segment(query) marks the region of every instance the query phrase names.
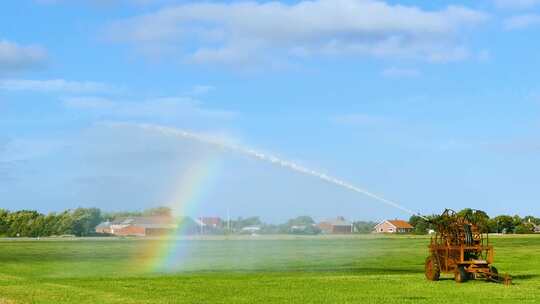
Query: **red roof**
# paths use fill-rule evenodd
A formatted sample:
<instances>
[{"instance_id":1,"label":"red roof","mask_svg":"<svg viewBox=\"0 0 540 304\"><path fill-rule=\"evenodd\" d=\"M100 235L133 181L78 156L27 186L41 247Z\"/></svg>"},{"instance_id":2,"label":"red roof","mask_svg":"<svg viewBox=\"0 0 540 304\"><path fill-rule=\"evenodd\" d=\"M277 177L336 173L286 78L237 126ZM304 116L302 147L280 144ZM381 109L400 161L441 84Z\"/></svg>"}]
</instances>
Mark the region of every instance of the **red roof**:
<instances>
[{"instance_id":1,"label":"red roof","mask_svg":"<svg viewBox=\"0 0 540 304\"><path fill-rule=\"evenodd\" d=\"M413 229L414 227L407 222L402 220L389 220L388 222L390 223L397 228L402 229Z\"/></svg>"}]
</instances>

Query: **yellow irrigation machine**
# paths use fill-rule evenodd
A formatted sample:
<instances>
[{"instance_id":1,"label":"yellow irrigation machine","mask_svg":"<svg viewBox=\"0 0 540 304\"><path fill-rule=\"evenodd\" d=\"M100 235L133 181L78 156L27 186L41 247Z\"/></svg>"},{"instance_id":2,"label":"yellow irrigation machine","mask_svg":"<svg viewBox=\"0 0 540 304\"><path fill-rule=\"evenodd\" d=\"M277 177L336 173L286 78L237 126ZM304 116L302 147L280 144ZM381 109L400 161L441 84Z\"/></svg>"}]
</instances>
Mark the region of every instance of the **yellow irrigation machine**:
<instances>
[{"instance_id":1,"label":"yellow irrigation machine","mask_svg":"<svg viewBox=\"0 0 540 304\"><path fill-rule=\"evenodd\" d=\"M472 279L483 279L508 285L512 284L512 277L506 274L503 275L499 274L497 268L493 266L494 258L494 249L489 243L489 235L481 231L476 223L472 221L465 215L460 215L452 210L447 209L438 217L434 220L429 220L436 228L436 233L431 239L429 247L429 255L426 260L425 265L425 275L428 280L435 281L439 280L441 273L449 273L454 274L455 282L462 283Z\"/></svg>"}]
</instances>

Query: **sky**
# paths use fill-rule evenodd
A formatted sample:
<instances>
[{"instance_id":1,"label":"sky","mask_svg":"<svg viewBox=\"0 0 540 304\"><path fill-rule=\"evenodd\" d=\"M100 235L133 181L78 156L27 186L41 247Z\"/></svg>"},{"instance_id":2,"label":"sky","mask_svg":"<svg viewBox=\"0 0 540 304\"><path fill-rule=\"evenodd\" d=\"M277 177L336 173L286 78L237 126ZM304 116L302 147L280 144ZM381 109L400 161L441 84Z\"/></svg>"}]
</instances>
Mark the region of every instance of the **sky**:
<instances>
[{"instance_id":1,"label":"sky","mask_svg":"<svg viewBox=\"0 0 540 304\"><path fill-rule=\"evenodd\" d=\"M341 216L358 220L409 218L409 214L338 186L225 149L169 134L159 130L187 131L223 144L240 146L276 156L366 189L422 214L440 213L445 208L459 209L469 207L493 214L539 215L540 180L540 89L537 76L540 66L540 0L419 1L331 0L295 1L25 0L0 3L0 208L13 209L36 209L44 213L79 207L97 207L107 210L136 210L163 205L172 206L178 214L194 216L258 216L275 223L304 213L319 219Z\"/></svg>"}]
</instances>

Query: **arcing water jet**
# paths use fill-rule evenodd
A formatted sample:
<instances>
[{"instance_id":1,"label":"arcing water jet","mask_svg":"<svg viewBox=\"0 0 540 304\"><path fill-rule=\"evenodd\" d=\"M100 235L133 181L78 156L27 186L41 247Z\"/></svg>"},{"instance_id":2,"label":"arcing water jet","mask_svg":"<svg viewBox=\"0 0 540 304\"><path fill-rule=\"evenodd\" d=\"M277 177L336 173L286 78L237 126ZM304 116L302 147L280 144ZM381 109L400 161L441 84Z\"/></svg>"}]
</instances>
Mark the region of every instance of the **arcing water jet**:
<instances>
[{"instance_id":1,"label":"arcing water jet","mask_svg":"<svg viewBox=\"0 0 540 304\"><path fill-rule=\"evenodd\" d=\"M140 129L158 132L166 135L179 137L192 140L209 145L224 149L277 165L295 172L310 176L315 177L321 180L372 198L387 205L405 212L412 215L419 215L411 210L410 210L393 201L384 198L378 195L361 188L350 183L328 175L299 165L293 162L281 159L275 156L259 152L252 149L246 148L238 145L226 143L190 132L173 128L147 124L136 124ZM134 124L120 123L116 124L117 125L128 125L132 126Z\"/></svg>"}]
</instances>

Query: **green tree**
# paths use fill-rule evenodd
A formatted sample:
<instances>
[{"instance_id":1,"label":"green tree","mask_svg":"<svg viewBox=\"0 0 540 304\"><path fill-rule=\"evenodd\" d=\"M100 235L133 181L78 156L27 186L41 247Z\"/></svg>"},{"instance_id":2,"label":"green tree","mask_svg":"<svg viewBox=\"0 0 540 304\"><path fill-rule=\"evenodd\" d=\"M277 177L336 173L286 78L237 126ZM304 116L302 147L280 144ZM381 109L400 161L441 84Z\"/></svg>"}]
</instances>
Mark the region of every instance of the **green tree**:
<instances>
[{"instance_id":1,"label":"green tree","mask_svg":"<svg viewBox=\"0 0 540 304\"><path fill-rule=\"evenodd\" d=\"M493 227L495 228L495 232L500 233L513 233L515 228L515 224L514 219L512 216L504 215L500 215L490 220L490 222L489 226Z\"/></svg>"},{"instance_id":2,"label":"green tree","mask_svg":"<svg viewBox=\"0 0 540 304\"><path fill-rule=\"evenodd\" d=\"M172 216L173 214L172 209L168 207L160 206L161 207L152 208L144 210L142 213L143 216Z\"/></svg>"},{"instance_id":3,"label":"green tree","mask_svg":"<svg viewBox=\"0 0 540 304\"><path fill-rule=\"evenodd\" d=\"M489 232L490 228L490 224L489 222L490 218L487 213L481 210L474 210L470 208L467 208L462 210L456 215L461 216L462 216L466 218L471 222L477 225L479 228L481 232Z\"/></svg>"},{"instance_id":4,"label":"green tree","mask_svg":"<svg viewBox=\"0 0 540 304\"><path fill-rule=\"evenodd\" d=\"M529 234L534 233L534 229L535 227L533 223L525 222L523 223L522 223L517 226L516 225L515 232L517 234Z\"/></svg>"},{"instance_id":5,"label":"green tree","mask_svg":"<svg viewBox=\"0 0 540 304\"><path fill-rule=\"evenodd\" d=\"M235 230L239 230L245 227L252 226L261 226L262 222L259 217L251 217L245 218L239 217L237 220L231 221L231 225Z\"/></svg>"},{"instance_id":6,"label":"green tree","mask_svg":"<svg viewBox=\"0 0 540 304\"><path fill-rule=\"evenodd\" d=\"M71 229L72 233L78 236L87 236L93 234L97 225L102 221L101 212L98 208L78 208L73 211L71 215L72 219L72 225Z\"/></svg>"},{"instance_id":7,"label":"green tree","mask_svg":"<svg viewBox=\"0 0 540 304\"><path fill-rule=\"evenodd\" d=\"M0 209L0 236L4 236L7 234L9 227L8 216L9 218L9 211L2 209Z\"/></svg>"},{"instance_id":8,"label":"green tree","mask_svg":"<svg viewBox=\"0 0 540 304\"><path fill-rule=\"evenodd\" d=\"M378 223L367 221L356 221L354 222L353 223L353 227L354 233L365 234L367 234L373 232L374 228L377 224Z\"/></svg>"},{"instance_id":9,"label":"green tree","mask_svg":"<svg viewBox=\"0 0 540 304\"><path fill-rule=\"evenodd\" d=\"M409 223L414 227L414 233L417 234L421 235L423 234L427 234L430 229L435 229L435 223L437 220L439 216L438 215L434 215L425 217L416 215L414 215L409 219Z\"/></svg>"},{"instance_id":10,"label":"green tree","mask_svg":"<svg viewBox=\"0 0 540 304\"><path fill-rule=\"evenodd\" d=\"M7 216L8 222L9 227L6 234L11 237L18 237L16 236L25 237L31 237L38 236L39 232L39 227L34 224L38 218L42 215L36 211L28 210L22 210L20 211L12 212Z\"/></svg>"},{"instance_id":11,"label":"green tree","mask_svg":"<svg viewBox=\"0 0 540 304\"><path fill-rule=\"evenodd\" d=\"M310 225L315 224L315 221L309 216L301 216L288 220L287 224L290 228L291 226Z\"/></svg>"},{"instance_id":12,"label":"green tree","mask_svg":"<svg viewBox=\"0 0 540 304\"><path fill-rule=\"evenodd\" d=\"M318 228L320 227L315 226L315 221L309 216L301 216L294 218L287 221L280 230L285 233L298 234L302 234L313 235L318 234L322 231Z\"/></svg>"},{"instance_id":13,"label":"green tree","mask_svg":"<svg viewBox=\"0 0 540 304\"><path fill-rule=\"evenodd\" d=\"M528 222L532 223L536 225L540 225L540 218L539 218L529 215L530 216L525 216L523 219L524 222Z\"/></svg>"}]
</instances>

